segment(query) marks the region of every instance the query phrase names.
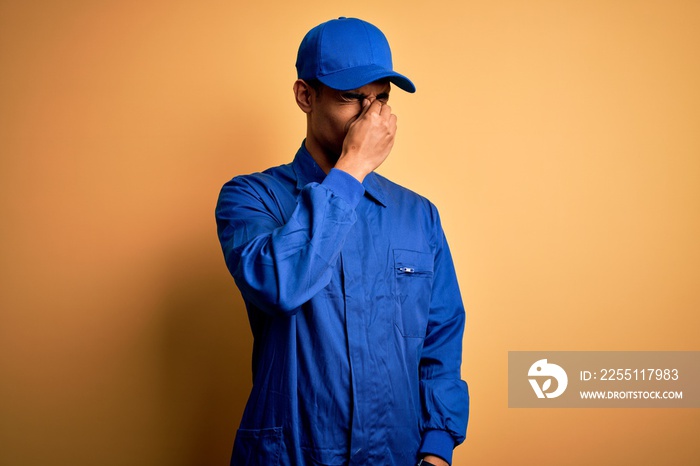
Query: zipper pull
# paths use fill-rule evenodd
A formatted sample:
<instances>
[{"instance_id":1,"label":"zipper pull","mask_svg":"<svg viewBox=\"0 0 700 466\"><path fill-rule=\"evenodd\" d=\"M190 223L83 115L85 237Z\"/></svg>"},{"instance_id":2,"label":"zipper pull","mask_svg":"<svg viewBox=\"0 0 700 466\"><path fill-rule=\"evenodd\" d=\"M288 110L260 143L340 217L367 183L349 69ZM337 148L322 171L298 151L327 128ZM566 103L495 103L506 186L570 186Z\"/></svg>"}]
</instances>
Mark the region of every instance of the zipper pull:
<instances>
[{"instance_id":1,"label":"zipper pull","mask_svg":"<svg viewBox=\"0 0 700 466\"><path fill-rule=\"evenodd\" d=\"M414 273L415 271L415 269L411 267L399 267L398 270L403 273Z\"/></svg>"}]
</instances>

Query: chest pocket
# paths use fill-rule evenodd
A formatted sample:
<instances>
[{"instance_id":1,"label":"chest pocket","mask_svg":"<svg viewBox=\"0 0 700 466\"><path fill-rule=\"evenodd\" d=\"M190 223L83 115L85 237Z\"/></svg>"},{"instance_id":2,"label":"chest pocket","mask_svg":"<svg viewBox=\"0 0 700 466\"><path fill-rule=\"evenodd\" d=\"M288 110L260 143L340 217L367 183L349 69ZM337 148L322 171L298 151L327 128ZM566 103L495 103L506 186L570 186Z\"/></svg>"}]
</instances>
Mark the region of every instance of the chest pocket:
<instances>
[{"instance_id":1,"label":"chest pocket","mask_svg":"<svg viewBox=\"0 0 700 466\"><path fill-rule=\"evenodd\" d=\"M394 268L396 305L395 324L404 337L414 337L421 338L425 336L430 306L433 278L433 269L434 259L433 254L401 249L394 249Z\"/></svg>"}]
</instances>

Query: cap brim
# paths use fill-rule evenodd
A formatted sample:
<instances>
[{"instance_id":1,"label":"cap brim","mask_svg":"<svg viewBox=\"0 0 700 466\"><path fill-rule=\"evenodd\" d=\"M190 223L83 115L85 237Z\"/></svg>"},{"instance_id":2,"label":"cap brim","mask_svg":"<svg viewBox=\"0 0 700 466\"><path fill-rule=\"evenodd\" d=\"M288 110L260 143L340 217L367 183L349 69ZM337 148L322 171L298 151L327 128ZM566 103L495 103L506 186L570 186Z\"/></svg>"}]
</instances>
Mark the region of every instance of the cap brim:
<instances>
[{"instance_id":1,"label":"cap brim","mask_svg":"<svg viewBox=\"0 0 700 466\"><path fill-rule=\"evenodd\" d=\"M415 85L405 76L390 70L374 65L369 65L347 69L323 76L319 76L317 79L330 88L342 91L356 89L373 82L386 78L398 87L407 92L412 93L416 91Z\"/></svg>"}]
</instances>

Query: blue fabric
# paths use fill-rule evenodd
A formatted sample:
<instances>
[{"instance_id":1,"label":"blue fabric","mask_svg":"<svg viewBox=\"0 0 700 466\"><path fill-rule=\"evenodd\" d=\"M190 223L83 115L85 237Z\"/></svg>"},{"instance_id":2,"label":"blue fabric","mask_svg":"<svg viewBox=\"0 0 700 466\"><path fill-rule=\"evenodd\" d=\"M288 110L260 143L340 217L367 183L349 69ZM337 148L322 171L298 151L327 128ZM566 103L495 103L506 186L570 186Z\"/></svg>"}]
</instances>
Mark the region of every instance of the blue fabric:
<instances>
[{"instance_id":1,"label":"blue fabric","mask_svg":"<svg viewBox=\"0 0 700 466\"><path fill-rule=\"evenodd\" d=\"M296 64L298 78L306 80L317 79L330 88L340 90L356 89L383 78L387 78L403 90L413 93L416 89L413 83L405 76L394 71L390 46L384 34L375 26L365 21L355 18L340 17L323 23L310 30L303 39L298 50Z\"/></svg>"},{"instance_id":2,"label":"blue fabric","mask_svg":"<svg viewBox=\"0 0 700 466\"><path fill-rule=\"evenodd\" d=\"M236 177L222 187L216 211L218 232L226 263L244 298L253 335L253 387L235 440L231 465L413 465L421 452L435 454L451 462L453 447L464 440L468 417L469 396L466 383L459 378L465 315L450 252L435 208L429 201L373 172L361 184L347 173L334 169L326 176L302 145L293 162L261 173Z\"/></svg>"}]
</instances>

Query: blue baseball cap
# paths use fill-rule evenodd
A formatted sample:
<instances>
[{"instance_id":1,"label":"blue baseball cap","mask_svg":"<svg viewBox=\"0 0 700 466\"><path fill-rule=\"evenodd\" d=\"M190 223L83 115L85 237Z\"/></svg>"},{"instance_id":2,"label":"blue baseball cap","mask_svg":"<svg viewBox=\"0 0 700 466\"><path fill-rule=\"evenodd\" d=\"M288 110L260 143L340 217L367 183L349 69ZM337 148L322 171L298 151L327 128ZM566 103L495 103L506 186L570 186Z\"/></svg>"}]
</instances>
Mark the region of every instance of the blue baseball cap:
<instances>
[{"instance_id":1,"label":"blue baseball cap","mask_svg":"<svg viewBox=\"0 0 700 466\"><path fill-rule=\"evenodd\" d=\"M296 66L299 79L307 80L316 79L330 88L343 91L359 88L372 82L385 78L403 90L413 93L416 89L413 83L406 77L394 71L390 47L385 35L375 26L361 19L340 17L323 23L310 30L303 39L300 45L297 57Z\"/></svg>"}]
</instances>

